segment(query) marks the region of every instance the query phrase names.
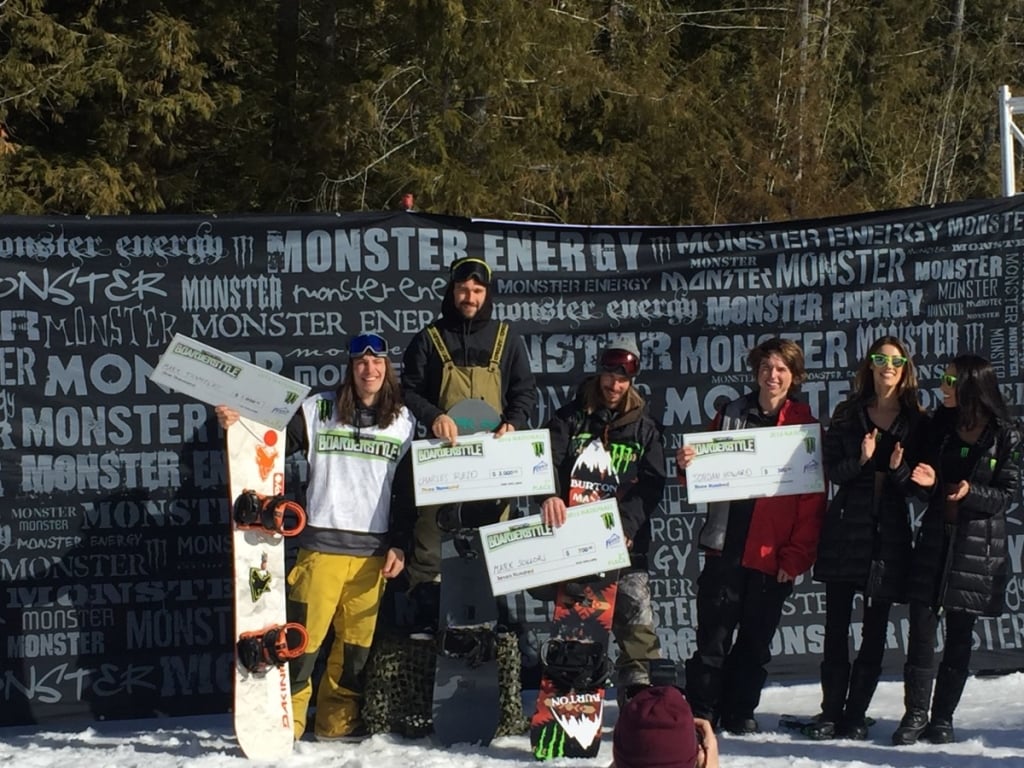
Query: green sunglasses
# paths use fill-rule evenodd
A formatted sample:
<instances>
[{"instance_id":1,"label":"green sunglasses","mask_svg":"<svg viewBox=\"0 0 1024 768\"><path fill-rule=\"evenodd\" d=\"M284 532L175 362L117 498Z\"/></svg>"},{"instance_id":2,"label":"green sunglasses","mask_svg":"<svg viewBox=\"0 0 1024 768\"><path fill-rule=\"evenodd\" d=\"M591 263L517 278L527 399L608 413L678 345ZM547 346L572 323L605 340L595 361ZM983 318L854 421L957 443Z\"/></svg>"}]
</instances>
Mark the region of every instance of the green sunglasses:
<instances>
[{"instance_id":1,"label":"green sunglasses","mask_svg":"<svg viewBox=\"0 0 1024 768\"><path fill-rule=\"evenodd\" d=\"M878 353L870 355L871 362L880 368L890 363L895 368L901 368L908 362L908 358L900 355L889 355Z\"/></svg>"},{"instance_id":2,"label":"green sunglasses","mask_svg":"<svg viewBox=\"0 0 1024 768\"><path fill-rule=\"evenodd\" d=\"M942 383L951 388L955 387L958 379L957 375L947 374L942 374L941 379Z\"/></svg>"}]
</instances>

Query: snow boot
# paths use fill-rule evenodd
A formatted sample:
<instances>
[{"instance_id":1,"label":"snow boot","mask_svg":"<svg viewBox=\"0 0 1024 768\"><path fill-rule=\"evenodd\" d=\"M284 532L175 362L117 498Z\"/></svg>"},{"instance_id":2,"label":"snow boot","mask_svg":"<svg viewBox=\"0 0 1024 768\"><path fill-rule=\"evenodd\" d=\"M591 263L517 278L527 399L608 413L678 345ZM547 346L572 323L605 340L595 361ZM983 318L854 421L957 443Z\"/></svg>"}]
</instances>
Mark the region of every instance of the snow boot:
<instances>
[{"instance_id":1,"label":"snow boot","mask_svg":"<svg viewBox=\"0 0 1024 768\"><path fill-rule=\"evenodd\" d=\"M967 670L959 670L943 664L939 667L936 680L930 720L923 735L924 739L934 744L952 743L956 740L952 722L953 714L960 700L968 675Z\"/></svg>"},{"instance_id":2,"label":"snow boot","mask_svg":"<svg viewBox=\"0 0 1024 768\"><path fill-rule=\"evenodd\" d=\"M928 708L935 676L933 670L907 665L904 668L904 687L905 713L892 737L893 746L910 745L916 743L928 726Z\"/></svg>"},{"instance_id":3,"label":"snow boot","mask_svg":"<svg viewBox=\"0 0 1024 768\"><path fill-rule=\"evenodd\" d=\"M868 736L868 724L866 716L866 712L875 692L881 672L881 666L869 666L855 661L852 667L849 691L844 712L836 733L837 737L846 739L859 740L866 740Z\"/></svg>"},{"instance_id":4,"label":"snow boot","mask_svg":"<svg viewBox=\"0 0 1024 768\"><path fill-rule=\"evenodd\" d=\"M740 735L755 733L761 729L754 715L760 702L761 692L767 677L767 672L762 668L746 665L746 669L741 670L728 663L724 671L723 685L724 691L720 707L720 714L723 730Z\"/></svg>"},{"instance_id":5,"label":"snow boot","mask_svg":"<svg viewBox=\"0 0 1024 768\"><path fill-rule=\"evenodd\" d=\"M804 736L813 740L826 740L835 738L837 726L843 713L852 666L846 662L822 662L820 666L820 674L822 693L821 711L814 721L801 729Z\"/></svg>"},{"instance_id":6,"label":"snow boot","mask_svg":"<svg viewBox=\"0 0 1024 768\"><path fill-rule=\"evenodd\" d=\"M699 657L695 656L687 661L684 666L685 674L685 692L694 716L708 720L716 731L719 727L719 707L722 690L723 675L721 669L707 665Z\"/></svg>"}]
</instances>

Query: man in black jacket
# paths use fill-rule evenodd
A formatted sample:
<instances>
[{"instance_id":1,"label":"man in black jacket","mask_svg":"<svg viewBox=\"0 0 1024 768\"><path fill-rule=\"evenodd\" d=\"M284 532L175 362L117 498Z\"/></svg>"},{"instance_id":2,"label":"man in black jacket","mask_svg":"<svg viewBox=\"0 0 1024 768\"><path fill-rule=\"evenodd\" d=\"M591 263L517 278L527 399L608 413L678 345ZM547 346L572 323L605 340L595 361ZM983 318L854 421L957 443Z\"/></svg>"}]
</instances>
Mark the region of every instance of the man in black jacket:
<instances>
[{"instance_id":1,"label":"man in black jacket","mask_svg":"<svg viewBox=\"0 0 1024 768\"><path fill-rule=\"evenodd\" d=\"M501 416L501 424L495 432L499 436L510 430L527 428L538 395L523 340L507 324L492 319L491 272L489 265L480 258L466 257L453 262L450 271L450 281L443 299L440 317L413 337L403 356L402 386L405 402L420 423L428 426L433 436L455 443L459 434L456 425L446 411L466 398L482 398ZM407 563L407 572L418 603L429 605L432 601L423 593L440 580L440 534L436 525L436 508L421 508L414 532L414 549Z\"/></svg>"},{"instance_id":2,"label":"man in black jacket","mask_svg":"<svg viewBox=\"0 0 1024 768\"><path fill-rule=\"evenodd\" d=\"M644 399L632 384L633 377L639 372L639 354L635 342L628 336L611 341L603 350L599 359L600 372L582 383L574 401L560 408L548 424L557 476L558 494L548 498L542 503L542 517L548 525L560 526L566 521L566 504L573 496L573 472L578 456L595 440L600 440L611 457L617 486L614 491L631 560L630 567L620 573L612 630L620 649L617 665L617 690L627 698L633 691L650 685L649 662L660 658L660 646L654 628L648 569L648 554L651 538L650 520L661 501L666 479L664 448L660 427L647 413Z\"/></svg>"},{"instance_id":3,"label":"man in black jacket","mask_svg":"<svg viewBox=\"0 0 1024 768\"><path fill-rule=\"evenodd\" d=\"M483 399L500 415L501 423L494 432L500 436L511 430L527 428L538 395L523 340L507 324L492 319L491 270L484 260L468 256L453 262L440 316L412 339L403 357L402 388L406 405L432 436L456 443L459 428L446 411L465 398ZM412 550L405 564L409 582L408 600L414 614L412 632L405 628L404 636L380 636L369 666L365 718L372 732L396 731L415 738L430 731L430 707L436 652L433 643L420 641L431 638L438 621L440 592L441 536L437 523L437 506L418 508ZM496 735L520 734L526 727L521 698L521 657L515 632L501 630L494 639L499 673L501 716ZM494 522L507 505L500 503L474 502L473 507L474 523Z\"/></svg>"}]
</instances>

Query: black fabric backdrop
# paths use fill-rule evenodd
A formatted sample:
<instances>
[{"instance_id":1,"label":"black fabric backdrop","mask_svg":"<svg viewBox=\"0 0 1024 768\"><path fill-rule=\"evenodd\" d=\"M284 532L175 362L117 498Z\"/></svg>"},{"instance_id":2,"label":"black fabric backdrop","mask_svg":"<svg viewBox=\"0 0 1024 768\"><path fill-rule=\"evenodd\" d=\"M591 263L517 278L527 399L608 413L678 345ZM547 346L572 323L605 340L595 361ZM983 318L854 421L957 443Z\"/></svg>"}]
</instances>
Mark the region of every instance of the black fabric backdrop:
<instances>
[{"instance_id":1,"label":"black fabric backdrop","mask_svg":"<svg viewBox=\"0 0 1024 768\"><path fill-rule=\"evenodd\" d=\"M681 228L550 226L390 212L353 215L0 219L0 726L72 717L105 718L225 711L233 673L228 517L221 438L209 407L155 386L146 378L174 333L185 334L315 387L333 386L342 376L346 338L360 332L381 332L397 351L438 312L450 261L465 254L482 255L495 269L496 317L514 322L525 336L540 395L534 425L541 425L595 367L596 352L608 334L634 333L641 348L644 369L637 381L662 424L670 457L686 433L704 429L717 401L750 388L744 354L762 338L781 333L804 348L810 375L803 394L824 421L849 390L851 374L872 339L889 332L910 343L927 407L939 401L938 381L946 362L957 353L974 350L992 359L1017 414L1024 402L1021 362L1024 200L1013 198L812 221ZM679 485L670 480L654 529L651 570L660 636L666 656L681 662L693 652L698 555L693 542L703 511L688 504ZM1006 615L977 624L974 669L1024 668L1024 531L1019 503L1011 512L1012 577ZM774 645L776 677L816 677L823 632L823 587L803 577L789 603ZM545 606L523 594L508 598L511 615L525 623L534 644L545 635ZM901 667L908 627L903 612L894 612L886 671ZM290 489L300 486L305 467L291 462Z\"/></svg>"}]
</instances>

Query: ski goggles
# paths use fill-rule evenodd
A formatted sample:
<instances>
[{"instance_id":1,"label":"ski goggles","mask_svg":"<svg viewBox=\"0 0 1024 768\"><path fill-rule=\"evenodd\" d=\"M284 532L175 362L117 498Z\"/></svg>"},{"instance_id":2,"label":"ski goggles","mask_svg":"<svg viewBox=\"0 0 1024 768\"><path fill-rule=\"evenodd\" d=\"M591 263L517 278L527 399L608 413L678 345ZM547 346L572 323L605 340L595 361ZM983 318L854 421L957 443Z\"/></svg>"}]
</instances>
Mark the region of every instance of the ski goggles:
<instances>
[{"instance_id":1,"label":"ski goggles","mask_svg":"<svg viewBox=\"0 0 1024 768\"><path fill-rule=\"evenodd\" d=\"M878 353L870 355L870 359L873 364L878 367L883 367L889 364L898 369L904 366L908 361L907 357L900 355L889 355Z\"/></svg>"},{"instance_id":2,"label":"ski goggles","mask_svg":"<svg viewBox=\"0 0 1024 768\"><path fill-rule=\"evenodd\" d=\"M350 358L357 358L365 355L370 354L376 357L388 357L388 344L382 337L376 334L360 334L350 340L348 349Z\"/></svg>"},{"instance_id":3,"label":"ski goggles","mask_svg":"<svg viewBox=\"0 0 1024 768\"><path fill-rule=\"evenodd\" d=\"M956 386L958 379L957 375L949 374L943 374L940 381L948 387L953 388Z\"/></svg>"},{"instance_id":4,"label":"ski goggles","mask_svg":"<svg viewBox=\"0 0 1024 768\"><path fill-rule=\"evenodd\" d=\"M452 283L459 283L464 282L470 279L474 279L485 285L489 285L491 278L491 269L489 265L481 259L470 257L465 257L452 263L450 273Z\"/></svg>"},{"instance_id":5,"label":"ski goggles","mask_svg":"<svg viewBox=\"0 0 1024 768\"><path fill-rule=\"evenodd\" d=\"M630 377L636 376L639 371L640 365L639 357L629 351L615 348L602 351L599 364L602 371Z\"/></svg>"}]
</instances>

